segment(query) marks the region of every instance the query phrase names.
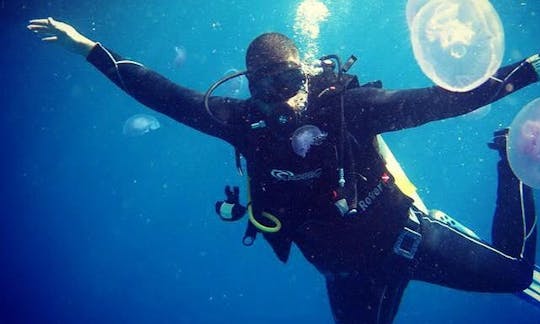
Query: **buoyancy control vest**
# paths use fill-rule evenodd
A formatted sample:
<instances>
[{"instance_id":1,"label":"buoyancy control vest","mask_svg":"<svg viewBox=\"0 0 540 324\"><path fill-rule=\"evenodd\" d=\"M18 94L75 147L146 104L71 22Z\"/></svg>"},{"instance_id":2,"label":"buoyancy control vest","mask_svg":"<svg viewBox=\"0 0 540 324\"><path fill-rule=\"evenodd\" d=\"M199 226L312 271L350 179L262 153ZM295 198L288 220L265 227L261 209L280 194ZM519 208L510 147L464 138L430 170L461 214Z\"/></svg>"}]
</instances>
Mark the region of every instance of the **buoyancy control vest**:
<instances>
[{"instance_id":1,"label":"buoyancy control vest","mask_svg":"<svg viewBox=\"0 0 540 324\"><path fill-rule=\"evenodd\" d=\"M240 169L240 154L246 158L248 175L248 211L250 211L250 221L244 237L244 244L251 245L258 231L263 232L280 259L286 259L290 245L289 231L304 220L302 210L334 205L335 214L344 217L353 217L364 209L371 201L370 195L378 195L382 189L383 182L393 182L391 175L385 173L384 163L379 163L382 159L374 148L378 143L369 143L370 149L361 148L353 135L347 132L343 112L343 92L349 89L360 87L383 87L380 81L372 82L361 86L356 76L343 73L339 75L330 64L321 73L310 78L308 104L307 109L300 114L294 113L288 106L273 105L270 111L253 100L244 119L245 143L236 147L237 165ZM319 133L319 139L313 142L301 156L292 147L293 136L300 130L304 130L308 133L315 131ZM284 209L295 215L291 218L280 219ZM357 181L363 181L363 192L358 193ZM364 163L356 163L355 157L362 156ZM339 169L343 167L343 174L339 174ZM366 156L366 152L371 152L372 156ZM344 183L340 183L341 178L345 179Z\"/></svg>"}]
</instances>

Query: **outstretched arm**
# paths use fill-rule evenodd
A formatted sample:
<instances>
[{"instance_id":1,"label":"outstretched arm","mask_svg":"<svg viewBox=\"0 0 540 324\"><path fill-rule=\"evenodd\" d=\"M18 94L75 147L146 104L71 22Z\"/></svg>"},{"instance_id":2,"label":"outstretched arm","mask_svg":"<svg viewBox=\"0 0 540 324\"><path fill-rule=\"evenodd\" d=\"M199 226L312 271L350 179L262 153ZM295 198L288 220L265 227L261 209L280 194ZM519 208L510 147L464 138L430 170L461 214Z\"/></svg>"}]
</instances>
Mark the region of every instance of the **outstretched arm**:
<instances>
[{"instance_id":1,"label":"outstretched arm","mask_svg":"<svg viewBox=\"0 0 540 324\"><path fill-rule=\"evenodd\" d=\"M83 56L86 57L97 43L80 34L75 28L65 23L57 21L50 17L46 19L38 19L30 20L29 24L26 28L41 36L43 41L47 42L56 43L61 46L70 51Z\"/></svg>"},{"instance_id":2,"label":"outstretched arm","mask_svg":"<svg viewBox=\"0 0 540 324\"><path fill-rule=\"evenodd\" d=\"M539 80L538 70L540 62L540 57L536 55L528 59L499 69L495 75L477 88L467 92L452 92L436 86L428 88L392 91L372 88L359 88L348 91L346 97L346 106L352 108L348 110L351 128L360 128L364 131L368 130L375 134L418 126L428 122L458 116L470 112L495 101Z\"/></svg>"},{"instance_id":3,"label":"outstretched arm","mask_svg":"<svg viewBox=\"0 0 540 324\"><path fill-rule=\"evenodd\" d=\"M51 18L31 20L27 28L42 37L42 41L56 43L70 51L83 56L92 64L118 86L141 103L180 122L205 133L225 140L235 145L234 141L238 140L236 127L226 127L209 116L206 111L203 101L204 97L201 93L179 86L155 72L134 61L126 60L104 47L100 44L89 39L78 32L71 26L65 23L57 21ZM234 120L240 119L240 112L245 101L222 97L211 97L210 106L214 115L234 126Z\"/></svg>"}]
</instances>

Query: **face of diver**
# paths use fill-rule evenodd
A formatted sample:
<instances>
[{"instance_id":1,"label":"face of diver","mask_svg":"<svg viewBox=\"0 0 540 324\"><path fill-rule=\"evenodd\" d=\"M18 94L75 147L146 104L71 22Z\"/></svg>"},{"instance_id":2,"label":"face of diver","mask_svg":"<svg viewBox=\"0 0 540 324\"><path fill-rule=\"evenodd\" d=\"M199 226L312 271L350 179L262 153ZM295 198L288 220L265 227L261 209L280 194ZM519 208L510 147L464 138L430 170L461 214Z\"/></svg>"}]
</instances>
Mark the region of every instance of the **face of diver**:
<instances>
[{"instance_id":1,"label":"face of diver","mask_svg":"<svg viewBox=\"0 0 540 324\"><path fill-rule=\"evenodd\" d=\"M280 62L267 65L248 73L248 77L250 84L250 90L253 97L267 103L277 103L284 102L296 95L302 87L305 81L305 76L298 61L290 60L288 61Z\"/></svg>"}]
</instances>

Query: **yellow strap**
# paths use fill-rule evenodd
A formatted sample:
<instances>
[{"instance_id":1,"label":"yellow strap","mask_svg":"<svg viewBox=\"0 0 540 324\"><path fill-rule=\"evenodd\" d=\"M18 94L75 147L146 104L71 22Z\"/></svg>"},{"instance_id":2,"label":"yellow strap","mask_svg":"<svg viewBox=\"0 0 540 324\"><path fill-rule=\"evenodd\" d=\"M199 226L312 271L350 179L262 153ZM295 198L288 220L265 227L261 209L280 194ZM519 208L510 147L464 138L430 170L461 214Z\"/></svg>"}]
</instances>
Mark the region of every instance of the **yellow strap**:
<instances>
[{"instance_id":1,"label":"yellow strap","mask_svg":"<svg viewBox=\"0 0 540 324\"><path fill-rule=\"evenodd\" d=\"M252 224L258 229L261 231L269 233L274 233L278 232L281 228L281 223L277 217L267 212L262 212L261 215L274 223L274 226L266 226L257 221L252 211L251 204L248 208L249 219Z\"/></svg>"},{"instance_id":2,"label":"yellow strap","mask_svg":"<svg viewBox=\"0 0 540 324\"><path fill-rule=\"evenodd\" d=\"M377 135L377 140L379 152L385 160L387 169L392 175L394 177L396 186L407 196L414 200L414 205L420 210L427 214L428 210L424 203L418 194L414 185L409 179L405 173L401 166L384 140L381 135Z\"/></svg>"},{"instance_id":3,"label":"yellow strap","mask_svg":"<svg viewBox=\"0 0 540 324\"><path fill-rule=\"evenodd\" d=\"M266 226L260 223L255 217L253 213L251 199L250 183L250 179L248 176L247 181L248 209L249 221L258 229L263 232L272 233L276 233L281 229L282 225L279 219L275 216L267 212L262 211L261 215L272 222L273 222L274 226Z\"/></svg>"}]
</instances>

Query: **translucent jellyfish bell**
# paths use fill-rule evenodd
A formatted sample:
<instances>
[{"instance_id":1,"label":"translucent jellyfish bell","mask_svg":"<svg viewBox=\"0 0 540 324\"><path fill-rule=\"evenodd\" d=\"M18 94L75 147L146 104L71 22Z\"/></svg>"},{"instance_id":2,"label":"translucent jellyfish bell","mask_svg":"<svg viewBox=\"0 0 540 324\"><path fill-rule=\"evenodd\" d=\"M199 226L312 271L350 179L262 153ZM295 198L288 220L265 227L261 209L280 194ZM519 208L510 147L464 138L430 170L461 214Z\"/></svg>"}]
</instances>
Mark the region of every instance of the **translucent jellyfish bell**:
<instances>
[{"instance_id":1,"label":"translucent jellyfish bell","mask_svg":"<svg viewBox=\"0 0 540 324\"><path fill-rule=\"evenodd\" d=\"M410 0L407 2L406 9L406 15L407 21L409 28L411 28L413 23L413 21L417 14L420 10L429 0Z\"/></svg>"},{"instance_id":2,"label":"translucent jellyfish bell","mask_svg":"<svg viewBox=\"0 0 540 324\"><path fill-rule=\"evenodd\" d=\"M423 72L428 77L436 84L450 91L462 92L471 90L479 86L491 77L501 65L504 51L504 33L502 25L497 13L488 0L432 0L423 6L413 20L411 32L411 39L415 57Z\"/></svg>"},{"instance_id":3,"label":"translucent jellyfish bell","mask_svg":"<svg viewBox=\"0 0 540 324\"><path fill-rule=\"evenodd\" d=\"M136 114L127 119L123 127L123 134L127 136L134 137L143 135L151 131L156 130L160 128L160 124L156 118L152 116L145 114Z\"/></svg>"},{"instance_id":4,"label":"translucent jellyfish bell","mask_svg":"<svg viewBox=\"0 0 540 324\"><path fill-rule=\"evenodd\" d=\"M242 75L231 79L224 83L215 90L215 94L219 96L224 96L236 98L239 98L248 93L247 88L247 81L246 76ZM223 75L223 77L229 76L240 72L236 69L232 68L226 71Z\"/></svg>"},{"instance_id":5,"label":"translucent jellyfish bell","mask_svg":"<svg viewBox=\"0 0 540 324\"><path fill-rule=\"evenodd\" d=\"M510 127L507 150L509 162L513 171L520 180L529 186L536 188L540 188L540 97L525 106L516 116Z\"/></svg>"},{"instance_id":6,"label":"translucent jellyfish bell","mask_svg":"<svg viewBox=\"0 0 540 324\"><path fill-rule=\"evenodd\" d=\"M294 152L300 156L305 158L312 145L320 145L325 138L327 137L327 133L323 133L318 127L311 125L305 125L297 129L296 129L291 138L291 144Z\"/></svg>"},{"instance_id":7,"label":"translucent jellyfish bell","mask_svg":"<svg viewBox=\"0 0 540 324\"><path fill-rule=\"evenodd\" d=\"M182 66L186 61L187 57L187 52L185 48L181 46L175 46L174 49L175 54L173 62L174 67L178 68Z\"/></svg>"}]
</instances>

